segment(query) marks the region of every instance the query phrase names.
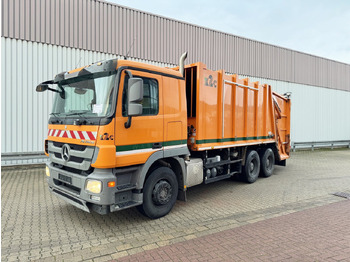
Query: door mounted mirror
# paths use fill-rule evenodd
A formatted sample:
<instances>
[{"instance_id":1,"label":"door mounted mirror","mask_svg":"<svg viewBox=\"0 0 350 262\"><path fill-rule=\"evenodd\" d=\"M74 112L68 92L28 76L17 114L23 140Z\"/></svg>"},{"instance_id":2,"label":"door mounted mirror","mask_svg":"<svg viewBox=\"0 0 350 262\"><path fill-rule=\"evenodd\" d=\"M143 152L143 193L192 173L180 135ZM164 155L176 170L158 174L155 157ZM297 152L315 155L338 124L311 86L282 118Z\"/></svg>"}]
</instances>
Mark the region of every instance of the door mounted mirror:
<instances>
[{"instance_id":1,"label":"door mounted mirror","mask_svg":"<svg viewBox=\"0 0 350 262\"><path fill-rule=\"evenodd\" d=\"M132 116L137 116L142 115L143 107L142 109L143 91L143 80L140 78L131 77L128 81L128 94L127 105L128 111L127 109L128 115L128 120L125 124L125 128L129 128L131 125L131 120Z\"/></svg>"}]
</instances>

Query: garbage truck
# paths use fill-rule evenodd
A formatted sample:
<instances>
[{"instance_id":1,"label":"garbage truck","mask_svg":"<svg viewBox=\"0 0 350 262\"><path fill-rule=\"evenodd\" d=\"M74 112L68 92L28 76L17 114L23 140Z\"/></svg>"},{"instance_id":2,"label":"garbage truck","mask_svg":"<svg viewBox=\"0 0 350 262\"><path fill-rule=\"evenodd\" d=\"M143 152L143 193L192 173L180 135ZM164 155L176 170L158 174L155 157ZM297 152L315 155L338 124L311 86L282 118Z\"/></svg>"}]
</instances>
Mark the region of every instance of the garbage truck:
<instances>
[{"instance_id":1,"label":"garbage truck","mask_svg":"<svg viewBox=\"0 0 350 262\"><path fill-rule=\"evenodd\" d=\"M290 152L290 111L291 103L289 94L281 95L273 92L270 85L251 82L246 78L241 80L236 74L228 75L223 70L213 71L200 62L185 65L186 53L181 56L178 67L172 68L165 68L129 60L113 59L98 62L56 75L53 80L44 81L35 88L37 92L50 91L55 93L52 110L48 123L48 135L45 141L45 153L49 158L46 167L46 176L49 189L53 194L84 211L105 214L133 207L137 207L141 213L153 219L168 215L177 200L185 201L188 188L201 184L208 184L225 179L234 178L253 184L259 177L268 177L272 175L275 165L285 166Z\"/></svg>"}]
</instances>

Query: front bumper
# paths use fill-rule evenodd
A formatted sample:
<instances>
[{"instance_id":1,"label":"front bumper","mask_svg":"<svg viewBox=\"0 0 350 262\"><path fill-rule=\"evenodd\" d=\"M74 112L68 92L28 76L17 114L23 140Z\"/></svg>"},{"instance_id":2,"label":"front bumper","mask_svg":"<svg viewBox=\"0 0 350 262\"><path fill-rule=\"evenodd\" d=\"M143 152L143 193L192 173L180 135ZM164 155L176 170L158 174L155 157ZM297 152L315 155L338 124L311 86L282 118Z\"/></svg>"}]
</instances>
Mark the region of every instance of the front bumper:
<instances>
[{"instance_id":1,"label":"front bumper","mask_svg":"<svg viewBox=\"0 0 350 262\"><path fill-rule=\"evenodd\" d=\"M94 211L100 214L108 214L106 213L117 211L142 204L142 193L133 193L134 186L118 185L117 177L113 173L113 169L94 169L93 173L86 176L74 173L55 167L51 161L47 165L50 171L50 175L47 179L48 185L50 190L53 194L76 207L88 212ZM85 186L88 179L98 180L102 182L102 188L101 193L95 194L85 190ZM114 180L118 186L110 188L106 185L110 182ZM99 201L95 199L99 197Z\"/></svg>"},{"instance_id":2,"label":"front bumper","mask_svg":"<svg viewBox=\"0 0 350 262\"><path fill-rule=\"evenodd\" d=\"M90 212L93 204L100 206L109 206L115 204L115 196L116 188L108 188L107 183L111 181L116 181L116 178L113 174L111 169L95 169L94 172L87 176L84 176L63 170L53 166L52 162L47 164L50 171L50 177L48 177L48 182L49 188L51 192L60 198L73 205L87 212ZM102 182L102 189L101 193L95 194L85 190L85 186L88 179L93 179L98 180ZM98 201L94 200L94 197L98 197L101 199Z\"/></svg>"}]
</instances>

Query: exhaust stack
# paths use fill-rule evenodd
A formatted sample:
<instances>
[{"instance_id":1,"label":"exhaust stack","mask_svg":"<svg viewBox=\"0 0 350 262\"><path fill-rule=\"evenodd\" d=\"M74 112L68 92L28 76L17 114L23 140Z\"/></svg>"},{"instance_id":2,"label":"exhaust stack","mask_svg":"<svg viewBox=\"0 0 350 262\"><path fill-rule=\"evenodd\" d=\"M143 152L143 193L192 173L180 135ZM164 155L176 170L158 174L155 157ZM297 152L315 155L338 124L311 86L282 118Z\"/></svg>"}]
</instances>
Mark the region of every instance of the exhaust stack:
<instances>
[{"instance_id":1,"label":"exhaust stack","mask_svg":"<svg viewBox=\"0 0 350 262\"><path fill-rule=\"evenodd\" d=\"M179 61L179 71L183 77L185 76L184 73L184 62L187 57L187 52L186 52L182 54Z\"/></svg>"}]
</instances>

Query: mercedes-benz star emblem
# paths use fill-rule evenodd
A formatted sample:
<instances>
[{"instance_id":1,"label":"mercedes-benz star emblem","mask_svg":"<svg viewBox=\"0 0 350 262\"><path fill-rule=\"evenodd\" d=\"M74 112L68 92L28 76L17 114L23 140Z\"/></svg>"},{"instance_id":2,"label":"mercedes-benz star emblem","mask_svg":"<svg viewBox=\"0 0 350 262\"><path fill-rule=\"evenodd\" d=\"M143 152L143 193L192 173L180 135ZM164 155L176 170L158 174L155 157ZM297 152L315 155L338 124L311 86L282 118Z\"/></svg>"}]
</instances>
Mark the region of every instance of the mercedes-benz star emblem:
<instances>
[{"instance_id":1,"label":"mercedes-benz star emblem","mask_svg":"<svg viewBox=\"0 0 350 262\"><path fill-rule=\"evenodd\" d=\"M69 162L70 156L70 148L68 144L64 144L62 148L61 155L62 159L67 162L68 160Z\"/></svg>"}]
</instances>

